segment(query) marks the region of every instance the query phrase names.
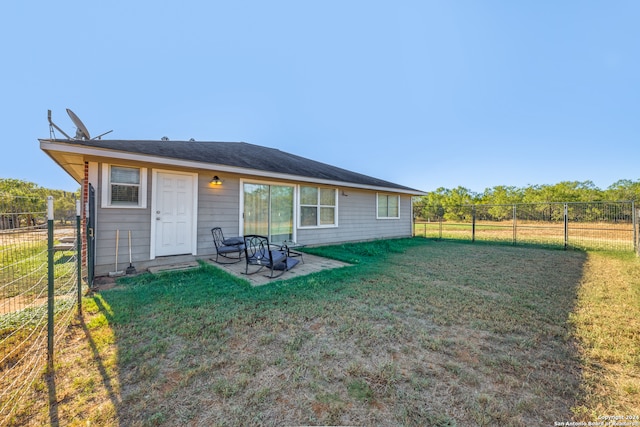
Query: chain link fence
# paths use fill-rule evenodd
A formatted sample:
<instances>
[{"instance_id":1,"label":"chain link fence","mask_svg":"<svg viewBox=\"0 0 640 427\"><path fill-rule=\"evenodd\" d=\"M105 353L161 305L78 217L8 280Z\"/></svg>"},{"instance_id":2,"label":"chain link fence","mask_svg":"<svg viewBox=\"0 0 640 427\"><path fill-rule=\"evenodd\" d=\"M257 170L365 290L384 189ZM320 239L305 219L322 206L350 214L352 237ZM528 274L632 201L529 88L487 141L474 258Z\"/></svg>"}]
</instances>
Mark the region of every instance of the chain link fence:
<instances>
[{"instance_id":1,"label":"chain link fence","mask_svg":"<svg viewBox=\"0 0 640 427\"><path fill-rule=\"evenodd\" d=\"M474 241L489 241L513 244L526 244L588 250L638 251L638 212L633 201L619 202L549 203L514 204L504 205L469 205L449 206L414 204L414 234L437 239L456 239Z\"/></svg>"},{"instance_id":2,"label":"chain link fence","mask_svg":"<svg viewBox=\"0 0 640 427\"><path fill-rule=\"evenodd\" d=\"M40 197L23 197L8 195L0 195L0 425L6 425L15 410L36 380L52 365L53 349L64 334L74 313L80 296L81 282L79 278L80 264L78 260L79 217L76 226L54 226L52 197L48 201Z\"/></svg>"}]
</instances>

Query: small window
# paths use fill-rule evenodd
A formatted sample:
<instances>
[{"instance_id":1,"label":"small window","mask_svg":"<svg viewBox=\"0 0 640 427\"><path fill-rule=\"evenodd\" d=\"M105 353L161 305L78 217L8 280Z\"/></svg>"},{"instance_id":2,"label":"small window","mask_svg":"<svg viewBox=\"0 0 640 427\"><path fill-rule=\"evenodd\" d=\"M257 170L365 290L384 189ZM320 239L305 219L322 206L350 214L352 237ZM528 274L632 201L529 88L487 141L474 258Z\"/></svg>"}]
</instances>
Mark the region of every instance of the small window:
<instances>
[{"instance_id":1,"label":"small window","mask_svg":"<svg viewBox=\"0 0 640 427\"><path fill-rule=\"evenodd\" d=\"M316 187L300 186L300 227L329 227L337 225L337 190L335 189Z\"/></svg>"},{"instance_id":2,"label":"small window","mask_svg":"<svg viewBox=\"0 0 640 427\"><path fill-rule=\"evenodd\" d=\"M142 208L146 208L146 168L110 165L105 164L103 167L102 207Z\"/></svg>"},{"instance_id":3,"label":"small window","mask_svg":"<svg viewBox=\"0 0 640 427\"><path fill-rule=\"evenodd\" d=\"M399 195L379 194L377 196L377 219L388 218L399 218Z\"/></svg>"}]
</instances>

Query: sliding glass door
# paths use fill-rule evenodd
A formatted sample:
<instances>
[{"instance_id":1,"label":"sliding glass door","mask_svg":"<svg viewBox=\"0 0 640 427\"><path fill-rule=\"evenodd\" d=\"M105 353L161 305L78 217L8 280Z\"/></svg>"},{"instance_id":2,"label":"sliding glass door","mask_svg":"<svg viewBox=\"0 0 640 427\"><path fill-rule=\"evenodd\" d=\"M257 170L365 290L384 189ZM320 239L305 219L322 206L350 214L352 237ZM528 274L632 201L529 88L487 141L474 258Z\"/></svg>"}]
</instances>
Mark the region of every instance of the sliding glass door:
<instances>
[{"instance_id":1,"label":"sliding glass door","mask_svg":"<svg viewBox=\"0 0 640 427\"><path fill-rule=\"evenodd\" d=\"M256 234L267 236L272 243L281 245L284 240L293 240L294 208L294 186L264 184L244 183L243 188L243 235Z\"/></svg>"}]
</instances>

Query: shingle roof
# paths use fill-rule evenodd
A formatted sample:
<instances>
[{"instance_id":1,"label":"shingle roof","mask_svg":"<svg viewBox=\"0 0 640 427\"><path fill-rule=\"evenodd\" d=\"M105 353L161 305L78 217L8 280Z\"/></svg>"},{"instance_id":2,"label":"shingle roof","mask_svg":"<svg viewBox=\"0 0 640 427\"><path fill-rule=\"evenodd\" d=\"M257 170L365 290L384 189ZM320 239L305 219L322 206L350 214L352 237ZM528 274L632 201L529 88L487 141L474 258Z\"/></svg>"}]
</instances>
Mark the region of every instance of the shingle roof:
<instances>
[{"instance_id":1,"label":"shingle roof","mask_svg":"<svg viewBox=\"0 0 640 427\"><path fill-rule=\"evenodd\" d=\"M285 174L322 180L336 181L367 186L380 187L411 192L423 193L418 190L323 163L271 148L242 142L165 141L143 140L74 140L70 143L84 146L159 157L222 165L268 172Z\"/></svg>"}]
</instances>

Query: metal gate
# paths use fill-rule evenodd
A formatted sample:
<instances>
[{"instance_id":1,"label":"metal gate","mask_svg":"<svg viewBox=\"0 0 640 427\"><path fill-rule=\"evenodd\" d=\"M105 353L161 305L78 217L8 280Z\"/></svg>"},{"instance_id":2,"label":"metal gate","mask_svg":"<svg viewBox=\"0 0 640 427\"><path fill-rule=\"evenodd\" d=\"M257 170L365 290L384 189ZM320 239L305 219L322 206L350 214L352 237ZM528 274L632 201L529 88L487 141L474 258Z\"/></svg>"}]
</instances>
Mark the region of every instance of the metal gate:
<instances>
[{"instance_id":1,"label":"metal gate","mask_svg":"<svg viewBox=\"0 0 640 427\"><path fill-rule=\"evenodd\" d=\"M86 225L87 255L87 281L90 289L93 288L95 261L95 188L89 183L88 200L88 216Z\"/></svg>"}]
</instances>

